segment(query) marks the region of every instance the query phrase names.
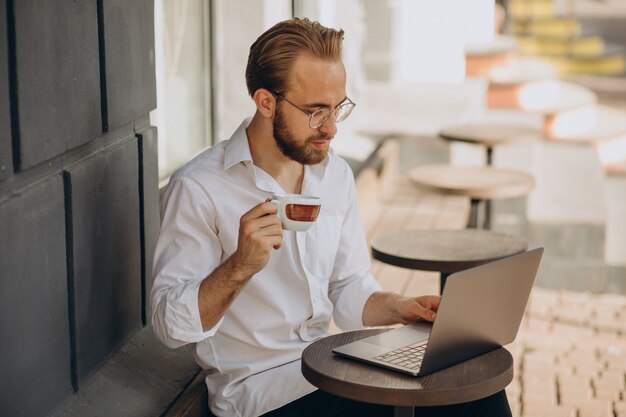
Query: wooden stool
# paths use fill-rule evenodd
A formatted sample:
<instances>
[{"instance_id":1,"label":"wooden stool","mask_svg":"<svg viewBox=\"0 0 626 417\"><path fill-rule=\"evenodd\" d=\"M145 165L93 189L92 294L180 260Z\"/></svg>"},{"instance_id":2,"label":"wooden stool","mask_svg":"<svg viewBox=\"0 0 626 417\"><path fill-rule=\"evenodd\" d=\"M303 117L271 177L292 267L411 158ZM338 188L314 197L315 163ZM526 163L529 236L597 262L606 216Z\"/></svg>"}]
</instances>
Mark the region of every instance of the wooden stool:
<instances>
[{"instance_id":1,"label":"wooden stool","mask_svg":"<svg viewBox=\"0 0 626 417\"><path fill-rule=\"evenodd\" d=\"M528 243L523 239L518 237L484 230L463 229L461 230L416 230L378 237L373 240L371 244L373 258L388 264L410 269L440 272L440 292L442 294L446 279L450 274L499 259L517 254L525 251Z\"/></svg>"},{"instance_id":2,"label":"wooden stool","mask_svg":"<svg viewBox=\"0 0 626 417\"><path fill-rule=\"evenodd\" d=\"M468 227L476 228L478 224L478 207L481 202L487 200L513 198L527 195L534 186L534 180L531 175L517 171L488 167L454 166L443 164L439 165L427 165L414 168L409 173L408 178L418 187L445 194L462 195L470 197L472 207ZM486 213L483 224L483 228L489 228L491 218Z\"/></svg>"}]
</instances>

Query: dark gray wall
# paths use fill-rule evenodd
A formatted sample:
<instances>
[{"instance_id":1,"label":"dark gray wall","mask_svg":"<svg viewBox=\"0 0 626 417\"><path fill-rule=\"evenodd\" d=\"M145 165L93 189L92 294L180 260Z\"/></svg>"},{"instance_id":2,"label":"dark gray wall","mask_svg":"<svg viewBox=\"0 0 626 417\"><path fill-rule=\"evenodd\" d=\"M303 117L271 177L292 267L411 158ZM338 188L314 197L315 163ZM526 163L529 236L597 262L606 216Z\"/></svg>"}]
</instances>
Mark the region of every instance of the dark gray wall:
<instances>
[{"instance_id":1,"label":"dark gray wall","mask_svg":"<svg viewBox=\"0 0 626 417\"><path fill-rule=\"evenodd\" d=\"M11 131L9 107L9 87L8 64L8 43L6 30L0 30L0 182L7 178L7 176L12 175L12 169ZM0 28L7 28L6 11L6 0L0 0Z\"/></svg>"},{"instance_id":2,"label":"dark gray wall","mask_svg":"<svg viewBox=\"0 0 626 417\"><path fill-rule=\"evenodd\" d=\"M96 138L101 133L99 65L96 2L91 0L61 1L13 0L15 51L17 78L16 82L18 125L12 128L19 128L19 148L16 162L20 170L27 169Z\"/></svg>"},{"instance_id":3,"label":"dark gray wall","mask_svg":"<svg viewBox=\"0 0 626 417\"><path fill-rule=\"evenodd\" d=\"M146 322L146 294L149 287L150 264L158 229L157 135L147 115L155 106L153 2L149 0L49 0L0 0L0 335L0 416L48 416L78 389Z\"/></svg>"}]
</instances>

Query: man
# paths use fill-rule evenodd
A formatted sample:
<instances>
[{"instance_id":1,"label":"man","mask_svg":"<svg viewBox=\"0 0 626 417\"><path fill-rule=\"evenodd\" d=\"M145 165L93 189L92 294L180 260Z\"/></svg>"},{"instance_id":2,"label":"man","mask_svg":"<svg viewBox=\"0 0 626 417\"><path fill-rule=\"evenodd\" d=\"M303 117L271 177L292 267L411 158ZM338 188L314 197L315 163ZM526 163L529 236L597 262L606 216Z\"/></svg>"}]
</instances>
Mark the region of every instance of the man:
<instances>
[{"instance_id":1,"label":"man","mask_svg":"<svg viewBox=\"0 0 626 417\"><path fill-rule=\"evenodd\" d=\"M439 302L439 296L405 297L383 291L369 272L369 255L357 208L353 176L346 162L329 153L329 145L337 131L336 124L346 118L355 106L345 92L346 74L340 57L343 33L306 20L294 19L274 25L252 45L246 71L247 88L257 107L253 118L245 120L232 137L195 158L172 177L162 206L162 226L155 257L155 278L152 294L152 321L156 335L171 349L190 343L195 360L209 372L207 382L212 412L218 416L299 415L392 415L392 408L354 402L317 391L301 376L299 359L305 346L327 334L331 317L344 330L414 321L420 318L433 321ZM322 198L322 208L317 222L306 232L283 231L269 196L280 192L312 194ZM447 416L463 410L483 416L482 408L500 407L511 416L503 393L484 401L438 411Z\"/></svg>"}]
</instances>

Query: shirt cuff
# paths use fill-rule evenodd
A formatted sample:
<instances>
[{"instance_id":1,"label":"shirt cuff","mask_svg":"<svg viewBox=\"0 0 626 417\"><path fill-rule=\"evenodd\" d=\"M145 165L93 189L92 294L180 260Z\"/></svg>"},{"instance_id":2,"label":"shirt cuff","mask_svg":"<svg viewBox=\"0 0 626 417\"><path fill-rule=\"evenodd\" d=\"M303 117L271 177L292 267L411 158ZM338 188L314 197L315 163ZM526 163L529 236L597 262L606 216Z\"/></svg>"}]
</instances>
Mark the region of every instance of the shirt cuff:
<instances>
[{"instance_id":1,"label":"shirt cuff","mask_svg":"<svg viewBox=\"0 0 626 417\"><path fill-rule=\"evenodd\" d=\"M217 324L207 331L203 331L198 304L198 295L200 286L202 281L194 281L170 289L167 294L165 317L165 322L168 334L173 338L184 342L191 343L199 342L207 338L215 335L223 321L223 316Z\"/></svg>"},{"instance_id":2,"label":"shirt cuff","mask_svg":"<svg viewBox=\"0 0 626 417\"><path fill-rule=\"evenodd\" d=\"M369 272L366 277L351 283L341 290L341 294L338 298L335 307L335 311L333 315L336 323L342 330L346 331L357 330L366 328L362 320L363 311L366 303L370 296L374 293L383 290L378 282Z\"/></svg>"}]
</instances>

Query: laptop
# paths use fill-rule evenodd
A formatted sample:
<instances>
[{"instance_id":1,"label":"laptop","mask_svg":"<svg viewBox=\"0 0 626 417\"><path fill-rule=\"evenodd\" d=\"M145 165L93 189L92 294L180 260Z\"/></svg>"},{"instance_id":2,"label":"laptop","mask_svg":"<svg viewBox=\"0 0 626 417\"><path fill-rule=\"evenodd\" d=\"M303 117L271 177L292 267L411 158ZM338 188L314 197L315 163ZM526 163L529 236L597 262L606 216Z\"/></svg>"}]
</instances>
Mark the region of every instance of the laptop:
<instances>
[{"instance_id":1,"label":"laptop","mask_svg":"<svg viewBox=\"0 0 626 417\"><path fill-rule=\"evenodd\" d=\"M334 353L416 376L423 376L488 352L514 341L517 334L543 253L542 247L452 274L447 279L435 322L420 321L334 348Z\"/></svg>"}]
</instances>

